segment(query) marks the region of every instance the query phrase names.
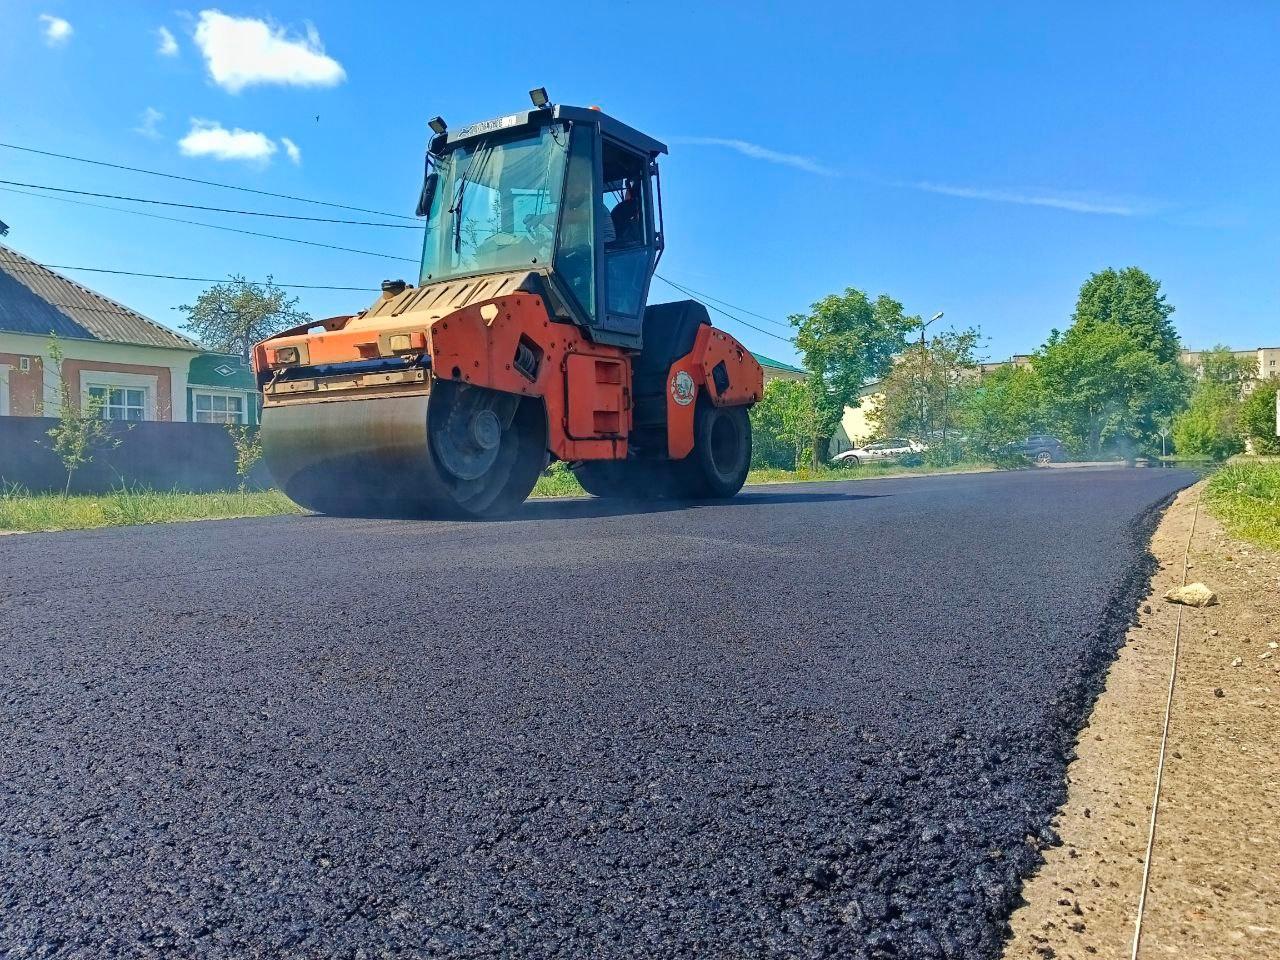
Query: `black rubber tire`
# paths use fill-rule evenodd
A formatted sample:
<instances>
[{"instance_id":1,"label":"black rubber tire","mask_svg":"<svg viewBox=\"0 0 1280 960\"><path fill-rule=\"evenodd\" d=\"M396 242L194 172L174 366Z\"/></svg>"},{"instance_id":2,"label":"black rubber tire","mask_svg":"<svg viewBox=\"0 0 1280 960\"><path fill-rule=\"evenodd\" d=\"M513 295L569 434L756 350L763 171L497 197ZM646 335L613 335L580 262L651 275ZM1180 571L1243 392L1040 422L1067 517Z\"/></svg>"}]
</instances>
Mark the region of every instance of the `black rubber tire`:
<instances>
[{"instance_id":1,"label":"black rubber tire","mask_svg":"<svg viewBox=\"0 0 1280 960\"><path fill-rule=\"evenodd\" d=\"M683 498L698 499L726 499L736 495L745 482L750 466L752 447L751 427L747 406L716 407L706 396L699 396L695 416L694 448L687 458L674 464L677 481L675 494Z\"/></svg>"},{"instance_id":2,"label":"black rubber tire","mask_svg":"<svg viewBox=\"0 0 1280 960\"><path fill-rule=\"evenodd\" d=\"M623 461L585 461L572 468L573 474L585 491L594 497L608 499L636 499L642 496L637 478L636 465Z\"/></svg>"}]
</instances>

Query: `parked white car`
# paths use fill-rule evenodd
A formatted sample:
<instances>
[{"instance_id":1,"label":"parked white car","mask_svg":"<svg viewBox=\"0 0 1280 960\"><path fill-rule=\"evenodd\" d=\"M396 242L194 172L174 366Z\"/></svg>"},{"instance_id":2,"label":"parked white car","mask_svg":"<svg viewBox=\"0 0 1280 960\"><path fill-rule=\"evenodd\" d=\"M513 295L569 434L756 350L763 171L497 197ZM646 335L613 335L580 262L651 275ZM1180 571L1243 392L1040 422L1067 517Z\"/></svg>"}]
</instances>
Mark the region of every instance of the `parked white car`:
<instances>
[{"instance_id":1,"label":"parked white car","mask_svg":"<svg viewBox=\"0 0 1280 960\"><path fill-rule=\"evenodd\" d=\"M927 445L915 440L904 438L891 438L842 452L831 459L834 464L854 465L878 461L893 461L909 454L920 454L928 449Z\"/></svg>"}]
</instances>

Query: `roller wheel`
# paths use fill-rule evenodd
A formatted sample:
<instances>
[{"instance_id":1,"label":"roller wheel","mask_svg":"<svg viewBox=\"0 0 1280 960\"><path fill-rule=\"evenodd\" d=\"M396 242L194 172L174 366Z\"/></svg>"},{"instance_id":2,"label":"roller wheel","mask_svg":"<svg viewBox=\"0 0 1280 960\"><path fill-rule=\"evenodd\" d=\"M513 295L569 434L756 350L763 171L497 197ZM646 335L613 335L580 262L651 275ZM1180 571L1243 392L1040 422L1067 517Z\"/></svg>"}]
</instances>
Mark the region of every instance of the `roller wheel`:
<instances>
[{"instance_id":1,"label":"roller wheel","mask_svg":"<svg viewBox=\"0 0 1280 960\"><path fill-rule=\"evenodd\" d=\"M643 497L642 486L638 481L638 465L624 461L586 461L573 468L574 476L587 493L598 498L619 499L634 499Z\"/></svg>"},{"instance_id":2,"label":"roller wheel","mask_svg":"<svg viewBox=\"0 0 1280 960\"><path fill-rule=\"evenodd\" d=\"M695 416L694 447L688 457L675 463L677 494L685 498L698 499L728 498L736 495L745 482L750 465L752 448L750 420L746 406L717 407L703 395L699 400Z\"/></svg>"},{"instance_id":3,"label":"roller wheel","mask_svg":"<svg viewBox=\"0 0 1280 960\"><path fill-rule=\"evenodd\" d=\"M481 518L501 516L515 509L528 497L546 464L546 439L545 416L537 402L499 391L442 381L435 384L428 410L428 435L432 463L447 492L440 504L441 513Z\"/></svg>"}]
</instances>

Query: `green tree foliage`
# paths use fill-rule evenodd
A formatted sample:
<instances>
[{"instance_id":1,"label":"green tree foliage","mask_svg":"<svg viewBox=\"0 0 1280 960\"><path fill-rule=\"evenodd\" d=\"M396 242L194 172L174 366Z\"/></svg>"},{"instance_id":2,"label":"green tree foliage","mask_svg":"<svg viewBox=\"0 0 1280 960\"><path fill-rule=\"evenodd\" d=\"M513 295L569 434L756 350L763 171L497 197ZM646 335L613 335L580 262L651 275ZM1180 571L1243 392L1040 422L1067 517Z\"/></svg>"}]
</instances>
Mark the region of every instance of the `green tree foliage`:
<instances>
[{"instance_id":1,"label":"green tree foliage","mask_svg":"<svg viewBox=\"0 0 1280 960\"><path fill-rule=\"evenodd\" d=\"M976 450L989 452L1007 443L1025 439L1040 429L1042 398L1039 378L1031 368L1008 365L996 369L973 384L964 395L965 426L972 445Z\"/></svg>"},{"instance_id":2,"label":"green tree foliage","mask_svg":"<svg viewBox=\"0 0 1280 960\"><path fill-rule=\"evenodd\" d=\"M1064 333L1053 332L1045 346L1032 358L1033 370L1038 379L1046 426L1077 452L1095 456L1111 445L1127 456L1135 456L1141 448L1152 446L1159 422L1166 422L1185 397L1185 377L1176 359L1165 361L1144 346L1128 328L1117 323L1090 320L1076 323Z\"/></svg>"},{"instance_id":3,"label":"green tree foliage","mask_svg":"<svg viewBox=\"0 0 1280 960\"><path fill-rule=\"evenodd\" d=\"M263 448L260 432L258 428L243 424L227 424L226 428L232 441L235 452L235 460L240 490L246 490L250 475L262 456Z\"/></svg>"},{"instance_id":4,"label":"green tree foliage","mask_svg":"<svg viewBox=\"0 0 1280 960\"><path fill-rule=\"evenodd\" d=\"M1257 375L1257 362L1253 356L1238 357L1229 347L1220 344L1201 354L1198 375L1203 382L1232 386L1237 396L1242 398Z\"/></svg>"},{"instance_id":5,"label":"green tree foliage","mask_svg":"<svg viewBox=\"0 0 1280 960\"><path fill-rule=\"evenodd\" d=\"M1244 446L1238 426L1240 403L1238 388L1234 384L1211 380L1197 382L1193 389L1188 407L1173 418L1172 435L1175 452L1185 456L1204 456L1219 460L1242 451Z\"/></svg>"},{"instance_id":6,"label":"green tree foliage","mask_svg":"<svg viewBox=\"0 0 1280 960\"><path fill-rule=\"evenodd\" d=\"M303 324L310 319L309 314L297 309L298 297L291 298L268 277L265 283L248 282L242 275L232 275L227 282L216 284L200 294L195 303L177 307L188 316L183 328L214 351L238 354L248 361L254 344L285 329Z\"/></svg>"},{"instance_id":7,"label":"green tree foliage","mask_svg":"<svg viewBox=\"0 0 1280 960\"><path fill-rule=\"evenodd\" d=\"M1162 363L1178 362L1181 346L1180 339L1170 319L1174 309L1160 292L1160 283L1138 267L1129 267L1119 271L1109 268L1094 274L1083 284L1072 320L1074 326L1089 326L1097 324L1115 324L1130 334L1140 347L1150 352Z\"/></svg>"},{"instance_id":8,"label":"green tree foliage","mask_svg":"<svg viewBox=\"0 0 1280 960\"><path fill-rule=\"evenodd\" d=\"M1192 386L1189 406L1174 417L1171 430L1176 452L1182 455L1205 456L1220 460L1244 450L1244 440L1239 420L1243 398L1256 376L1256 361L1251 357L1238 357L1226 346L1218 345L1201 355L1198 372L1199 380Z\"/></svg>"},{"instance_id":9,"label":"green tree foliage","mask_svg":"<svg viewBox=\"0 0 1280 960\"><path fill-rule=\"evenodd\" d=\"M74 474L82 467L91 462L98 451L118 446L121 441L112 435L110 421L103 417L104 400L87 396L82 399L76 396L61 374L64 354L57 336L51 334L48 346L49 362L46 368L56 370L58 375L56 424L45 433L50 437L50 447L59 458L66 473L63 496L68 498Z\"/></svg>"},{"instance_id":10,"label":"green tree foliage","mask_svg":"<svg viewBox=\"0 0 1280 960\"><path fill-rule=\"evenodd\" d=\"M900 303L883 294L873 301L863 292L851 287L842 294L831 294L813 304L808 314L793 315L788 319L796 329L796 344L810 373L809 385L814 408L810 453L812 466L816 469L847 404L856 406L860 389L868 382L882 377L889 371L894 356L905 348L907 332L920 325L920 318L906 316Z\"/></svg>"},{"instance_id":11,"label":"green tree foliage","mask_svg":"<svg viewBox=\"0 0 1280 960\"><path fill-rule=\"evenodd\" d=\"M1253 391L1242 402L1238 417L1238 423L1241 437L1250 441L1253 452L1263 455L1280 455L1280 439L1276 435L1276 396L1280 386L1280 380L1274 377L1261 380Z\"/></svg>"},{"instance_id":12,"label":"green tree foliage","mask_svg":"<svg viewBox=\"0 0 1280 960\"><path fill-rule=\"evenodd\" d=\"M814 409L808 382L774 379L766 385L763 397L750 411L753 441L753 466L792 469L811 460L810 448L814 431Z\"/></svg>"},{"instance_id":13,"label":"green tree foliage","mask_svg":"<svg viewBox=\"0 0 1280 960\"><path fill-rule=\"evenodd\" d=\"M976 350L982 336L975 328L962 331L945 331L926 341L924 346L914 342L900 355L881 382L883 400L875 415L880 431L884 436L908 436L944 444L962 432L965 419L964 395L976 376L977 363Z\"/></svg>"}]
</instances>

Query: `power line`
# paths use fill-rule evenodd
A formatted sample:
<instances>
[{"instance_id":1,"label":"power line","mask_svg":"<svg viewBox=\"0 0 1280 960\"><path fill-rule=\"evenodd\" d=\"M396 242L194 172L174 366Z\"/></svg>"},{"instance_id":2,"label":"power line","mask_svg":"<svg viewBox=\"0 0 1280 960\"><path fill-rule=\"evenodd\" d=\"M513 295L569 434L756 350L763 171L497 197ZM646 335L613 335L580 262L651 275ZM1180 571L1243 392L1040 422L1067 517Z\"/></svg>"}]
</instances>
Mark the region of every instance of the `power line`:
<instances>
[{"instance_id":1,"label":"power line","mask_svg":"<svg viewBox=\"0 0 1280 960\"><path fill-rule=\"evenodd\" d=\"M792 326L759 314L692 288L686 287L689 293L756 318L784 329L789 330L795 329ZM665 277L657 276L667 282Z\"/></svg>"},{"instance_id":2,"label":"power line","mask_svg":"<svg viewBox=\"0 0 1280 960\"><path fill-rule=\"evenodd\" d=\"M407 220L417 220L411 216L279 193L167 173L97 160L57 153L19 145L0 142L0 147L43 156L72 161L192 183L266 196L364 213Z\"/></svg>"},{"instance_id":3,"label":"power line","mask_svg":"<svg viewBox=\"0 0 1280 960\"><path fill-rule=\"evenodd\" d=\"M655 273L656 277L665 283L695 300L711 310L715 311L740 324L772 338L794 345L794 339L779 335L750 323L711 304L703 301L697 297L688 289Z\"/></svg>"},{"instance_id":4,"label":"power line","mask_svg":"<svg viewBox=\"0 0 1280 960\"><path fill-rule=\"evenodd\" d=\"M422 229L421 224L393 224L377 222L315 217L207 206L121 195L109 194L23 182L0 180L0 184L4 185L85 196L213 212L323 223L363 226L374 226L401 229Z\"/></svg>"},{"instance_id":5,"label":"power line","mask_svg":"<svg viewBox=\"0 0 1280 960\"><path fill-rule=\"evenodd\" d=\"M208 283L225 283L227 278L202 278L160 274L73 265L45 264L41 263L37 265L50 270L72 270L147 278ZM285 288L337 291L376 292L375 288L364 287L282 283L270 280L274 286ZM20 267L4 267L5 272L36 274L34 270L25 270ZM251 283L264 284L268 281L245 281Z\"/></svg>"},{"instance_id":6,"label":"power line","mask_svg":"<svg viewBox=\"0 0 1280 960\"><path fill-rule=\"evenodd\" d=\"M289 242L386 259L392 259L417 264L418 260L405 257L333 245L297 238L274 235L216 224L212 224L171 217L68 198L56 197L9 187L0 186L0 190L42 199L103 209L138 216L252 236Z\"/></svg>"}]
</instances>

